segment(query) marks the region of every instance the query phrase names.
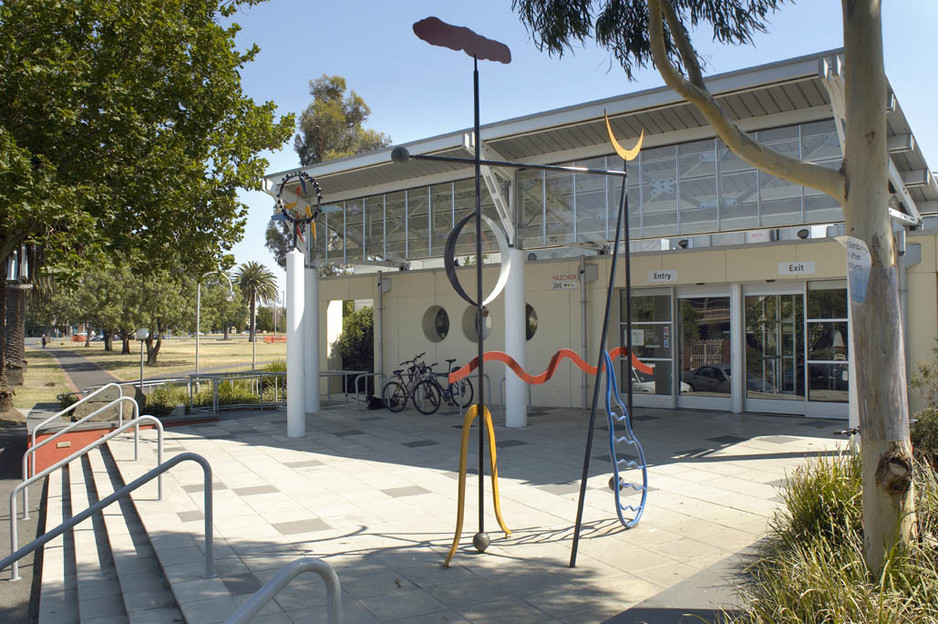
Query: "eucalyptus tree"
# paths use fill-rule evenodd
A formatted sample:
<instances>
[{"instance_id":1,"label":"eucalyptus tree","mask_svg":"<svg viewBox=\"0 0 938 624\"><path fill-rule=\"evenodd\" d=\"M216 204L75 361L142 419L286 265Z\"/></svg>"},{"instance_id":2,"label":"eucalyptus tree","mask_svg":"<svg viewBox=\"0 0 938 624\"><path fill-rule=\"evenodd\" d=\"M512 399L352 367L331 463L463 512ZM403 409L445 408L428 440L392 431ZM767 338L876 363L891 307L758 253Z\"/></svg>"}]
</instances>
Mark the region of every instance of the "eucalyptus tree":
<instances>
[{"instance_id":1,"label":"eucalyptus tree","mask_svg":"<svg viewBox=\"0 0 938 624\"><path fill-rule=\"evenodd\" d=\"M235 274L235 280L240 289L243 296L249 303L250 328L249 342L256 342L256 321L257 303L266 304L276 300L278 295L276 278L272 271L262 264L255 261L250 261L239 266Z\"/></svg>"},{"instance_id":2,"label":"eucalyptus tree","mask_svg":"<svg viewBox=\"0 0 938 624\"><path fill-rule=\"evenodd\" d=\"M731 151L758 169L785 180L824 192L842 204L847 232L867 245L871 259L866 301L853 306L854 359L862 440L864 537L866 561L874 573L882 570L885 554L895 546L909 544L915 523L912 481L913 464L909 436L909 419L897 276L897 259L887 207L890 199L886 124L887 90L883 54L881 0L842 0L845 99L844 160L840 169L829 169L783 155L754 140L734 123L706 87L698 54L689 37L689 29L711 25L715 41L728 44L750 44L754 33L766 30L766 18L784 4L784 0L511 0L513 6L541 49L558 56L591 38L612 52L630 79L635 69L653 63L669 87L697 108Z\"/></svg>"},{"instance_id":3,"label":"eucalyptus tree","mask_svg":"<svg viewBox=\"0 0 938 624\"><path fill-rule=\"evenodd\" d=\"M239 26L231 21L242 7L254 5L258 0L22 0L0 3L0 206L0 266L26 241L57 251L60 268L68 268L70 255L103 256L115 250L134 250L154 260L172 250L177 267L196 275L214 267L243 232L247 208L237 200L237 188L257 188L267 163L259 154L266 149L279 149L292 133L293 116L277 120L273 103L256 103L241 90L240 71L259 53L256 45L240 51L234 42ZM5 406L3 367L0 360L0 412ZM4 322L2 283L0 279L0 323Z\"/></svg>"},{"instance_id":4,"label":"eucalyptus tree","mask_svg":"<svg viewBox=\"0 0 938 624\"><path fill-rule=\"evenodd\" d=\"M391 144L391 138L383 133L362 127L370 115L370 109L363 99L353 91L347 91L346 80L340 76L324 75L309 82L309 90L313 100L300 115L298 124L299 130L294 139L294 148L303 167L314 164L386 147ZM286 254L292 247L293 234L289 224L282 222L270 222L266 232L266 245L281 268L285 268Z\"/></svg>"}]
</instances>

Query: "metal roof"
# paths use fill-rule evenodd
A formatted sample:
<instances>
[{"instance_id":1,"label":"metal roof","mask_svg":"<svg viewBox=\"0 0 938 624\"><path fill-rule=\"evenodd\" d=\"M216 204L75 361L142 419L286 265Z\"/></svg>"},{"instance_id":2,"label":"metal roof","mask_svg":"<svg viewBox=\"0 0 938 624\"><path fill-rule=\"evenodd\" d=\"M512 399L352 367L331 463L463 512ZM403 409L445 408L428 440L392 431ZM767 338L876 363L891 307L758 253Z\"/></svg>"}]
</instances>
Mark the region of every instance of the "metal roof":
<instances>
[{"instance_id":1,"label":"metal roof","mask_svg":"<svg viewBox=\"0 0 938 624\"><path fill-rule=\"evenodd\" d=\"M645 147L673 144L716 136L699 111L665 86L488 124L480 128L483 145L499 159L543 164L568 161L611 153L602 115L607 111L617 137L627 145L645 129ZM831 118L832 112L827 91L821 79L821 63L843 51L833 50L710 77L705 81L719 103L745 131ZM391 162L391 148L387 148L298 169L316 178L322 188L325 201L329 202L471 177L473 166L446 162L410 160L404 163ZM907 138L906 147L891 154L921 212L938 212L938 188L895 97L888 118L889 136ZM469 129L403 144L411 153L468 157L472 155L464 145ZM265 187L273 195L284 172L267 175Z\"/></svg>"}]
</instances>

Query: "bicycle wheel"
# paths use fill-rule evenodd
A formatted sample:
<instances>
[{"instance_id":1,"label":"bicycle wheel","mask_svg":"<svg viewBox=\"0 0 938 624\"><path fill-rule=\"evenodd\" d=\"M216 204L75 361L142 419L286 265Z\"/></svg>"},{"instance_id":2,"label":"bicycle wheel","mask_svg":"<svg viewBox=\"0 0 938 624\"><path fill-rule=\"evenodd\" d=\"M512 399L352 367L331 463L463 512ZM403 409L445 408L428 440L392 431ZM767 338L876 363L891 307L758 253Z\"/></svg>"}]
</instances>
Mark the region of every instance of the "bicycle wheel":
<instances>
[{"instance_id":1,"label":"bicycle wheel","mask_svg":"<svg viewBox=\"0 0 938 624\"><path fill-rule=\"evenodd\" d=\"M450 384L449 389L454 403L459 403L461 408L466 408L471 404L474 397L474 389L471 382L467 377L458 382Z\"/></svg>"},{"instance_id":2,"label":"bicycle wheel","mask_svg":"<svg viewBox=\"0 0 938 624\"><path fill-rule=\"evenodd\" d=\"M416 384L411 395L415 406L420 413L427 415L432 414L436 412L441 402L441 394L436 385L430 379L424 379Z\"/></svg>"},{"instance_id":3,"label":"bicycle wheel","mask_svg":"<svg viewBox=\"0 0 938 624\"><path fill-rule=\"evenodd\" d=\"M386 384L382 390L382 397L387 408L393 412L399 412L403 410L406 404L407 398L407 394L402 384L396 381L391 381Z\"/></svg>"}]
</instances>

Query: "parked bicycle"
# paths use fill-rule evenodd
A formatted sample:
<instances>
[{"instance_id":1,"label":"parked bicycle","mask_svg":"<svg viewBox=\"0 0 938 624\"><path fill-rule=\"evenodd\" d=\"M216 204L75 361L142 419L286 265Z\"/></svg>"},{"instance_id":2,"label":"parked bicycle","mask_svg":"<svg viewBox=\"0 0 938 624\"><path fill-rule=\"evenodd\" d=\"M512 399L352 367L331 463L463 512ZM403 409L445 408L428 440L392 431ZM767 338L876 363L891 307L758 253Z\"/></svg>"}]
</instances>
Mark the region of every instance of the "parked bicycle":
<instances>
[{"instance_id":1,"label":"parked bicycle","mask_svg":"<svg viewBox=\"0 0 938 624\"><path fill-rule=\"evenodd\" d=\"M415 407L422 413L427 415L435 413L444 400L449 406L464 408L471 404L473 398L474 390L470 380L466 378L454 383L449 383L448 379L453 370L453 364L457 359L447 359L448 373L437 373L432 371L434 364L429 366L429 374L416 382L412 392ZM441 382L441 378L445 378L446 382Z\"/></svg>"},{"instance_id":2,"label":"parked bicycle","mask_svg":"<svg viewBox=\"0 0 938 624\"><path fill-rule=\"evenodd\" d=\"M393 412L399 412L403 410L417 383L425 376L428 368L421 360L425 352L417 355L412 359L399 363L406 368L394 370L392 376L382 389L382 398L387 408Z\"/></svg>"}]
</instances>

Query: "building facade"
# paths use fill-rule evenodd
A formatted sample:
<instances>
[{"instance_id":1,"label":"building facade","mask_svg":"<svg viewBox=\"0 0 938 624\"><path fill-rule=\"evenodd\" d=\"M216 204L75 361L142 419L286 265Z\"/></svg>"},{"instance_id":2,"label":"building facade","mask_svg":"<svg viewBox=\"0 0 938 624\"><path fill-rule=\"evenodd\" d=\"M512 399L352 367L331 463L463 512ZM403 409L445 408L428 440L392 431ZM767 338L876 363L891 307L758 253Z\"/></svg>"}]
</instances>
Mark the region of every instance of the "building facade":
<instances>
[{"instance_id":1,"label":"building facade","mask_svg":"<svg viewBox=\"0 0 938 624\"><path fill-rule=\"evenodd\" d=\"M608 112L616 136L628 145L644 130L646 141L638 159L628 164L627 193L632 285L632 339L636 354L654 369L652 374L635 373L631 381L636 405L849 418L853 381L845 251L836 237L844 234L842 208L828 196L758 171L728 151L694 108L665 87L482 126L482 157L491 160L622 170L608 140L602 113ZM472 164L415 160L392 163L388 149L305 168L321 185L325 203L338 208L321 216L312 256L316 263L346 267L345 274L320 280L317 293L307 295L320 312L319 357L323 370L329 366L330 302L370 299L376 307L376 369L385 373L422 350L430 362L467 361L476 355L475 312L452 289L442 267L443 246L454 225L476 207ZM485 349L507 351L531 373L540 373L557 350L571 347L591 363L596 360L623 177L588 173L483 166L482 214L506 234L511 250L500 249L492 232L484 231L486 293L494 287L502 261L511 261L509 288L487 307ZM841 167L838 55L834 51L713 77L707 85L742 128L775 150L831 168ZM901 256L900 281L909 364L931 357L938 331L938 189L894 95L887 113L893 202L889 207ZM586 407L592 379L565 363L548 383L526 388L500 365L488 366L493 404L506 403L509 424L525 424L527 405ZM405 145L411 153L472 157L473 133L460 131ZM607 349L625 343L625 276L619 267ZM474 263L474 231L470 224L456 244L457 261ZM456 271L468 292L474 292L475 267ZM267 189L275 195L284 173L267 177Z\"/></svg>"}]
</instances>

